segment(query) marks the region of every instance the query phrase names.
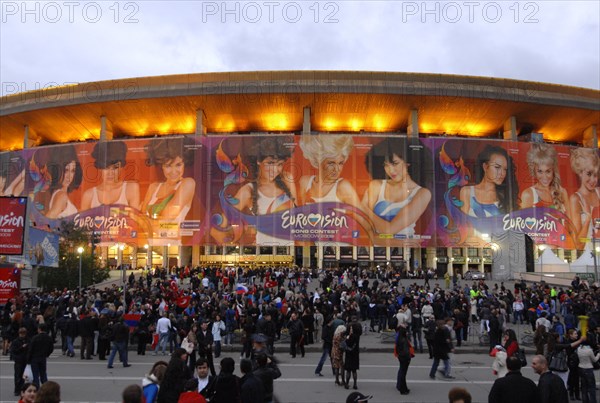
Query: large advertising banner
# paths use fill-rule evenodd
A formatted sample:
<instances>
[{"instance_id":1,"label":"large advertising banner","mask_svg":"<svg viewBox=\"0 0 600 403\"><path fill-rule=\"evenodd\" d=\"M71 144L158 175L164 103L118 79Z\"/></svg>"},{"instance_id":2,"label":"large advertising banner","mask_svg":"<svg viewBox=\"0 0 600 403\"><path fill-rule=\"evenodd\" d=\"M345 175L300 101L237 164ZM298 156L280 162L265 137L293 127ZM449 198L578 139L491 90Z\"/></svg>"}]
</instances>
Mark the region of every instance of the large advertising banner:
<instances>
[{"instance_id":1,"label":"large advertising banner","mask_svg":"<svg viewBox=\"0 0 600 403\"><path fill-rule=\"evenodd\" d=\"M21 270L16 268L12 265L1 264L0 267L0 305L5 305L9 300L18 296L20 292Z\"/></svg>"},{"instance_id":2,"label":"large advertising banner","mask_svg":"<svg viewBox=\"0 0 600 403\"><path fill-rule=\"evenodd\" d=\"M487 246L496 235L513 231L531 236L536 243L564 248L589 249L593 237L600 238L600 190L598 186L599 150L559 145L454 137L409 138L402 135L362 135L340 134L302 135L229 135L219 136L177 136L58 145L0 154L0 188L3 193L27 195L31 201L29 220L40 228L57 228L66 220L101 235L102 244L126 243L133 245L182 245L215 244L282 246L301 245L338 245L410 247Z\"/></svg>"},{"instance_id":3,"label":"large advertising banner","mask_svg":"<svg viewBox=\"0 0 600 403\"><path fill-rule=\"evenodd\" d=\"M30 221L40 228L58 228L65 221L98 234L102 244L126 243L133 245L142 245L146 243L153 245L190 245L199 241L204 212L195 181L204 178L202 147L193 137L173 136L166 138L135 140L118 140L107 142L68 144L23 150L19 157L24 162L25 182L23 194L28 195L32 203Z\"/></svg>"},{"instance_id":4,"label":"large advertising banner","mask_svg":"<svg viewBox=\"0 0 600 403\"><path fill-rule=\"evenodd\" d=\"M558 247L582 249L589 248L592 238L600 236L593 223L599 218L600 192L598 185L599 156L598 150L547 144L465 139L436 139L435 143L437 200L436 200L437 244L441 246L484 246L489 244L492 237L510 231L527 234L538 244L545 244Z\"/></svg>"},{"instance_id":5,"label":"large advertising banner","mask_svg":"<svg viewBox=\"0 0 600 403\"><path fill-rule=\"evenodd\" d=\"M24 234L27 202L27 198L21 197L0 197L0 255L21 255L23 251Z\"/></svg>"},{"instance_id":6,"label":"large advertising banner","mask_svg":"<svg viewBox=\"0 0 600 403\"><path fill-rule=\"evenodd\" d=\"M321 244L341 245L424 246L430 244L433 232L433 167L431 150L418 139L409 141L405 138L340 135L224 137L209 137L209 155L213 165L209 192L215 196L210 199L210 242L268 245Z\"/></svg>"}]
</instances>

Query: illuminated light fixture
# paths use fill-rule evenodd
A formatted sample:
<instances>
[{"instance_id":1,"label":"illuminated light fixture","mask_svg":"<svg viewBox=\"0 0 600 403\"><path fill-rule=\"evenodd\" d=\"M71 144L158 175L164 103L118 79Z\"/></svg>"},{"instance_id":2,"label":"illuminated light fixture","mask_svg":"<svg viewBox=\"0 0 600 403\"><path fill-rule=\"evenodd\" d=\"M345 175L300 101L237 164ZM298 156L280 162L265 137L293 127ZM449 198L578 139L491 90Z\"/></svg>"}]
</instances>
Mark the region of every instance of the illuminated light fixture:
<instances>
[{"instance_id":1,"label":"illuminated light fixture","mask_svg":"<svg viewBox=\"0 0 600 403\"><path fill-rule=\"evenodd\" d=\"M288 130L289 124L288 119L286 115L282 113L275 113L266 115L267 130L272 131Z\"/></svg>"},{"instance_id":2,"label":"illuminated light fixture","mask_svg":"<svg viewBox=\"0 0 600 403\"><path fill-rule=\"evenodd\" d=\"M326 119L324 123L324 126L327 131L333 131L337 126L337 122L331 119Z\"/></svg>"},{"instance_id":3,"label":"illuminated light fixture","mask_svg":"<svg viewBox=\"0 0 600 403\"><path fill-rule=\"evenodd\" d=\"M373 125L375 129L375 131L379 132L384 131L385 127L385 123L382 117L376 114L373 120Z\"/></svg>"},{"instance_id":4,"label":"illuminated light fixture","mask_svg":"<svg viewBox=\"0 0 600 403\"><path fill-rule=\"evenodd\" d=\"M357 119L351 119L349 123L351 130L356 132L360 131L362 125L360 121Z\"/></svg>"}]
</instances>

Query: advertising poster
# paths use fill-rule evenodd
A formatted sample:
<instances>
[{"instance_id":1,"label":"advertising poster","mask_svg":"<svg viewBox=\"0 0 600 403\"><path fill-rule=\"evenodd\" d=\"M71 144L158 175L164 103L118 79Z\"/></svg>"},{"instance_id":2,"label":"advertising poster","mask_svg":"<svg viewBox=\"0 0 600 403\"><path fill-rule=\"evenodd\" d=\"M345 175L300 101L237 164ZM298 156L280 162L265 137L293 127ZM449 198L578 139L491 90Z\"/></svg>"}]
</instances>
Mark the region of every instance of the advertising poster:
<instances>
[{"instance_id":1,"label":"advertising poster","mask_svg":"<svg viewBox=\"0 0 600 403\"><path fill-rule=\"evenodd\" d=\"M15 298L19 295L20 289L21 271L13 266L11 265L0 265L0 305L5 305L10 299Z\"/></svg>"},{"instance_id":2,"label":"advertising poster","mask_svg":"<svg viewBox=\"0 0 600 403\"><path fill-rule=\"evenodd\" d=\"M488 246L493 236L510 231L527 234L538 244L577 250L589 248L593 238L600 238L600 190L598 186L599 150L554 144L453 137L426 137L411 139L404 135L362 135L344 134L286 135L282 134L244 135L233 134L220 136L176 136L58 145L0 154L0 188L6 192L28 195L31 204L29 220L39 228L58 228L65 220L101 235L101 246L119 243L134 245L242 245L281 246L326 245L411 247ZM2 254L21 254L22 227L2 227L2 236L11 242L1 242ZM19 214L11 208L26 208L3 200L1 215L15 218L6 220L20 225Z\"/></svg>"},{"instance_id":3,"label":"advertising poster","mask_svg":"<svg viewBox=\"0 0 600 403\"><path fill-rule=\"evenodd\" d=\"M23 257L26 262L31 266L58 267L59 259L59 235L55 233L41 230L30 226L28 234L28 239Z\"/></svg>"},{"instance_id":4,"label":"advertising poster","mask_svg":"<svg viewBox=\"0 0 600 403\"><path fill-rule=\"evenodd\" d=\"M430 243L434 230L433 219L433 166L431 150L419 140L408 141L405 137L376 137L341 135L294 136L211 137L208 149L213 173L209 187L211 212L210 240L216 244L233 243L282 246L300 244L401 246L425 246Z\"/></svg>"},{"instance_id":5,"label":"advertising poster","mask_svg":"<svg viewBox=\"0 0 600 403\"><path fill-rule=\"evenodd\" d=\"M23 252L23 247L26 209L27 205L27 199L22 197L0 197L0 255L21 255Z\"/></svg>"}]
</instances>

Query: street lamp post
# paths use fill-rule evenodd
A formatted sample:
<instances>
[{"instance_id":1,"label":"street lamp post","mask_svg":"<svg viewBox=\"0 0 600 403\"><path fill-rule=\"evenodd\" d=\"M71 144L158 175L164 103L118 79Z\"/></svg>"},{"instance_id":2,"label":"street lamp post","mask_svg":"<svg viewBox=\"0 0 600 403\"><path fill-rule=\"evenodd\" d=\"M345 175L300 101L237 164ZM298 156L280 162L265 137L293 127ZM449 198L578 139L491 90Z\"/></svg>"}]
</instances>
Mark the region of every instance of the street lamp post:
<instances>
[{"instance_id":1,"label":"street lamp post","mask_svg":"<svg viewBox=\"0 0 600 403\"><path fill-rule=\"evenodd\" d=\"M82 254L84 250L84 248L80 246L81 247L78 247L77 251L79 255L79 280L78 289L79 293L81 293L82 285Z\"/></svg>"},{"instance_id":2,"label":"street lamp post","mask_svg":"<svg viewBox=\"0 0 600 403\"><path fill-rule=\"evenodd\" d=\"M541 272L542 277L544 272L543 267L543 253L546 248L546 245L539 245L538 248L541 253L540 254L540 258Z\"/></svg>"},{"instance_id":3,"label":"street lamp post","mask_svg":"<svg viewBox=\"0 0 600 403\"><path fill-rule=\"evenodd\" d=\"M121 268L123 272L122 279L123 277L123 300L124 314L128 313L127 310L126 300L127 286L127 278L126 265L123 263L122 258L122 254L125 247L126 246L122 244L118 247L121 258Z\"/></svg>"}]
</instances>

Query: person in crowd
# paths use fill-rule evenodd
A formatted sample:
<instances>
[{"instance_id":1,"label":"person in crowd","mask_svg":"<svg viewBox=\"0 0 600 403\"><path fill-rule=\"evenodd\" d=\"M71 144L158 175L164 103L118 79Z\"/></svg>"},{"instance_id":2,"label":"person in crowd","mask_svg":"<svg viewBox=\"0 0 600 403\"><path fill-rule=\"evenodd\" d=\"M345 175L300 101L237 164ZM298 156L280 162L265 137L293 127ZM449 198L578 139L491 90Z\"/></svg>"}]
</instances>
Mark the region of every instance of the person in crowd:
<instances>
[{"instance_id":1,"label":"person in crowd","mask_svg":"<svg viewBox=\"0 0 600 403\"><path fill-rule=\"evenodd\" d=\"M240 379L234 373L235 367L235 363L233 359L229 357L225 357L220 362L220 372L212 386L213 390L211 399L210 400L211 403L241 403Z\"/></svg>"},{"instance_id":2,"label":"person in crowd","mask_svg":"<svg viewBox=\"0 0 600 403\"><path fill-rule=\"evenodd\" d=\"M335 377L335 384L340 386L345 383L344 378L344 352L342 348L342 345L346 337L346 333L347 329L345 325L341 325L336 327L334 333L332 345L331 360L332 367ZM339 380L341 375L341 381Z\"/></svg>"},{"instance_id":3,"label":"person in crowd","mask_svg":"<svg viewBox=\"0 0 600 403\"><path fill-rule=\"evenodd\" d=\"M195 180L191 177L184 177L185 169L192 165L194 156L193 140L188 137L177 137L150 141L145 148L147 156L146 162L147 166L157 166L164 177L164 182L154 182L150 184L140 208L140 210L152 219L180 223L184 221L191 207L196 185Z\"/></svg>"},{"instance_id":4,"label":"person in crowd","mask_svg":"<svg viewBox=\"0 0 600 403\"><path fill-rule=\"evenodd\" d=\"M429 375L430 379L435 379L436 372L439 365L440 359L444 364L444 369L443 374L446 379L455 379L451 374L451 367L449 354L454 352L454 348L452 343L451 334L445 325L443 320L441 320L436 323L436 328L433 341L433 363Z\"/></svg>"},{"instance_id":5,"label":"person in crowd","mask_svg":"<svg viewBox=\"0 0 600 403\"><path fill-rule=\"evenodd\" d=\"M579 362L578 366L581 385L581 397L583 403L594 403L597 401L596 396L596 382L594 372L593 364L599 360L600 360L600 352L595 354L588 340L584 340L578 348L577 351Z\"/></svg>"},{"instance_id":6,"label":"person in crowd","mask_svg":"<svg viewBox=\"0 0 600 403\"><path fill-rule=\"evenodd\" d=\"M125 387L122 393L122 403L145 403L144 397L142 389L139 385L129 385Z\"/></svg>"},{"instance_id":7,"label":"person in crowd","mask_svg":"<svg viewBox=\"0 0 600 403\"><path fill-rule=\"evenodd\" d=\"M298 317L297 312L292 312L287 326L290 337L290 354L294 359L297 354L297 349L299 349L302 357L306 356L305 355L304 342L304 325Z\"/></svg>"},{"instance_id":8,"label":"person in crowd","mask_svg":"<svg viewBox=\"0 0 600 403\"><path fill-rule=\"evenodd\" d=\"M54 350L54 344L52 338L47 332L47 325L44 323L40 323L37 327L39 333L32 338L28 346L27 357L27 361L31 366L33 377L33 383L38 386L45 383L48 381L47 372L47 359Z\"/></svg>"},{"instance_id":9,"label":"person in crowd","mask_svg":"<svg viewBox=\"0 0 600 403\"><path fill-rule=\"evenodd\" d=\"M597 149L587 148L576 148L572 150L570 159L572 171L578 176L580 186L578 190L570 196L569 200L570 206L571 218L575 231L575 239L579 249L583 249L587 247L591 249L591 241L582 242L581 239L600 238L600 230L595 227L595 220L600 218L600 188L598 184L598 180L600 172L600 157Z\"/></svg>"},{"instance_id":10,"label":"person in crowd","mask_svg":"<svg viewBox=\"0 0 600 403\"><path fill-rule=\"evenodd\" d=\"M399 326L397 330L395 345L395 352L399 363L399 367L397 377L396 389L400 392L401 395L408 395L410 391L407 386L406 378L409 366L412 358L409 350L410 348L410 343L408 337L406 327Z\"/></svg>"},{"instance_id":11,"label":"person in crowd","mask_svg":"<svg viewBox=\"0 0 600 403\"><path fill-rule=\"evenodd\" d=\"M20 398L18 403L34 403L38 388L35 384L28 382L24 382L20 388L19 394Z\"/></svg>"},{"instance_id":12,"label":"person in crowd","mask_svg":"<svg viewBox=\"0 0 600 403\"><path fill-rule=\"evenodd\" d=\"M61 399L61 389L59 384L53 381L47 381L39 388L36 394L35 399L35 403L60 403Z\"/></svg>"},{"instance_id":13,"label":"person in crowd","mask_svg":"<svg viewBox=\"0 0 600 403\"><path fill-rule=\"evenodd\" d=\"M91 355L93 354L94 344L94 334L98 327L98 321L93 310L91 311L84 310L82 312L83 318L79 320L78 325L78 333L81 339L80 354L80 358L90 360L92 359Z\"/></svg>"},{"instance_id":14,"label":"person in crowd","mask_svg":"<svg viewBox=\"0 0 600 403\"><path fill-rule=\"evenodd\" d=\"M538 386L541 403L568 403L569 401L567 390L563 381L559 376L549 371L547 359L542 355L535 355L532 360L531 366L536 374L540 375Z\"/></svg>"},{"instance_id":15,"label":"person in crowd","mask_svg":"<svg viewBox=\"0 0 600 403\"><path fill-rule=\"evenodd\" d=\"M507 367L509 372L503 377L496 379L489 393L488 398L488 403L540 403L540 395L536 384L530 379L523 376L520 371L521 367L520 360L516 357L509 357L507 360Z\"/></svg>"},{"instance_id":16,"label":"person in crowd","mask_svg":"<svg viewBox=\"0 0 600 403\"><path fill-rule=\"evenodd\" d=\"M113 327L113 332L111 352L108 359L107 368L112 369L115 356L118 351L119 355L119 358L122 363L124 368L130 367L132 365L128 363L128 351L129 331L129 327L125 322L122 316L116 320L116 322Z\"/></svg>"},{"instance_id":17,"label":"person in crowd","mask_svg":"<svg viewBox=\"0 0 600 403\"><path fill-rule=\"evenodd\" d=\"M213 336L211 331L209 331L209 324L208 320L203 320L201 324L200 329L196 335L198 351L198 357L203 358L207 361L211 374L215 377L216 373L213 361Z\"/></svg>"},{"instance_id":18,"label":"person in crowd","mask_svg":"<svg viewBox=\"0 0 600 403\"><path fill-rule=\"evenodd\" d=\"M411 147L410 140L396 137L388 137L373 146L366 155L365 162L372 179L363 197L362 202L367 210L375 213L369 215L377 233L396 234L411 237L415 234L416 223L427 209L431 200L431 191L426 187L422 187L428 182L425 171L422 167L428 154L421 144L413 144L417 147Z\"/></svg>"},{"instance_id":19,"label":"person in crowd","mask_svg":"<svg viewBox=\"0 0 600 403\"><path fill-rule=\"evenodd\" d=\"M167 312L163 312L160 319L157 320L155 333L159 335L159 340L155 348L153 355L157 355L159 348L162 349L162 354L166 356L166 350L169 338L171 327L171 322L169 318Z\"/></svg>"},{"instance_id":20,"label":"person in crowd","mask_svg":"<svg viewBox=\"0 0 600 403\"><path fill-rule=\"evenodd\" d=\"M209 375L209 367L207 361L203 358L199 358L196 362L196 375L198 382L198 392L207 399L211 397L209 394L210 388L216 377Z\"/></svg>"},{"instance_id":21,"label":"person in crowd","mask_svg":"<svg viewBox=\"0 0 600 403\"><path fill-rule=\"evenodd\" d=\"M143 393L146 403L155 403L157 399L159 389L163 379L164 379L164 375L168 366L167 362L161 360L154 363L149 373L143 378L142 383Z\"/></svg>"},{"instance_id":22,"label":"person in crowd","mask_svg":"<svg viewBox=\"0 0 600 403\"><path fill-rule=\"evenodd\" d=\"M502 345L505 350L507 357L512 357L520 348L518 343L516 334L513 329L508 329L504 331L502 341Z\"/></svg>"},{"instance_id":23,"label":"person in crowd","mask_svg":"<svg viewBox=\"0 0 600 403\"><path fill-rule=\"evenodd\" d=\"M573 347L567 349L567 363L568 369L567 386L571 400L581 400L580 393L579 361L577 348ZM579 340L579 332L575 329L569 329L567 332L568 342L573 343Z\"/></svg>"},{"instance_id":24,"label":"person in crowd","mask_svg":"<svg viewBox=\"0 0 600 403\"><path fill-rule=\"evenodd\" d=\"M504 376L509 372L506 366L506 362L507 356L506 350L502 345L498 345L490 352L490 356L494 357L494 361L492 365L493 374L499 378Z\"/></svg>"},{"instance_id":25,"label":"person in crowd","mask_svg":"<svg viewBox=\"0 0 600 403\"><path fill-rule=\"evenodd\" d=\"M555 209L570 217L568 193L563 186L562 188L560 174L558 167L558 158L556 150L553 145L543 143L541 144L532 144L530 150L527 154L527 164L530 174L535 180L534 185L524 190L521 195L521 208L540 207L546 207Z\"/></svg>"},{"instance_id":26,"label":"person in crowd","mask_svg":"<svg viewBox=\"0 0 600 403\"><path fill-rule=\"evenodd\" d=\"M113 323L109 318L107 314L101 314L98 321L98 332L97 351L99 360L106 360L106 356L110 354L110 343L113 333Z\"/></svg>"},{"instance_id":27,"label":"person in crowd","mask_svg":"<svg viewBox=\"0 0 600 403\"><path fill-rule=\"evenodd\" d=\"M281 376L281 372L276 364L275 360L264 353L258 354L256 359L258 367L254 370L254 374L260 379L264 388L264 403L272 403L274 399L273 391L274 393L274 380L277 379Z\"/></svg>"},{"instance_id":28,"label":"person in crowd","mask_svg":"<svg viewBox=\"0 0 600 403\"><path fill-rule=\"evenodd\" d=\"M240 380L240 386L242 401L242 403L262 403L264 400L264 386L260 378L257 377L252 371L252 364L251 360L243 358L240 362L240 370L242 374L242 378Z\"/></svg>"},{"instance_id":29,"label":"person in crowd","mask_svg":"<svg viewBox=\"0 0 600 403\"><path fill-rule=\"evenodd\" d=\"M60 152L52 154L53 158L48 167L51 178L50 188L51 196L48 209L46 213L46 217L54 219L59 219L73 215L78 212L77 208L68 195L80 187L83 177L83 171L73 145L63 145Z\"/></svg>"},{"instance_id":30,"label":"person in crowd","mask_svg":"<svg viewBox=\"0 0 600 403\"><path fill-rule=\"evenodd\" d=\"M358 389L357 382L357 372L360 366L359 345L360 345L361 325L357 321L348 325L348 333L345 339L344 356L344 368L345 372L344 383L344 388L349 389L350 376L352 376L353 382L353 389Z\"/></svg>"},{"instance_id":31,"label":"person in crowd","mask_svg":"<svg viewBox=\"0 0 600 403\"><path fill-rule=\"evenodd\" d=\"M25 382L23 376L27 362L27 356L30 340L28 337L26 328L22 327L18 329L18 337L10 343L10 359L14 361L14 395L19 397L22 393L22 387Z\"/></svg>"},{"instance_id":32,"label":"person in crowd","mask_svg":"<svg viewBox=\"0 0 600 403\"><path fill-rule=\"evenodd\" d=\"M315 371L315 375L319 376L323 376L321 372L324 364L327 358L331 357L331 352L333 344L333 340L334 330L332 325L333 323L333 317L334 316L330 315L325 319L325 323L323 325L321 335L323 343L322 350L322 354L319 362Z\"/></svg>"},{"instance_id":33,"label":"person in crowd","mask_svg":"<svg viewBox=\"0 0 600 403\"><path fill-rule=\"evenodd\" d=\"M196 367L197 352L198 350L197 334L199 330L197 322L194 322L191 326L188 332L186 337L189 344L192 348L191 350L186 350L188 353L188 365L192 373Z\"/></svg>"},{"instance_id":34,"label":"person in crowd","mask_svg":"<svg viewBox=\"0 0 600 403\"><path fill-rule=\"evenodd\" d=\"M308 135L301 138L299 144L304 156L309 162L311 166L317 170L317 175L306 175L301 177L299 183L299 205L328 202L342 202L360 208L362 204L353 186L348 180L341 178L341 172L354 146L353 138L347 135Z\"/></svg>"},{"instance_id":35,"label":"person in crowd","mask_svg":"<svg viewBox=\"0 0 600 403\"><path fill-rule=\"evenodd\" d=\"M110 141L106 142L97 142L91 154L94 160L94 167L100 171L101 183L88 189L83 193L81 201L81 209L82 211L104 205L123 205L138 209L140 205L140 196L139 183L132 181L124 181L122 172L126 164L127 145L122 141Z\"/></svg>"},{"instance_id":36,"label":"person in crowd","mask_svg":"<svg viewBox=\"0 0 600 403\"><path fill-rule=\"evenodd\" d=\"M359 392L353 392L348 395L346 399L346 403L365 403L374 397L371 395L365 395Z\"/></svg>"},{"instance_id":37,"label":"person in crowd","mask_svg":"<svg viewBox=\"0 0 600 403\"><path fill-rule=\"evenodd\" d=\"M219 358L221 354L221 346L222 334L224 334L226 330L225 323L221 320L221 316L217 313L211 327L211 331L214 343L214 358Z\"/></svg>"},{"instance_id":38,"label":"person in crowd","mask_svg":"<svg viewBox=\"0 0 600 403\"><path fill-rule=\"evenodd\" d=\"M470 217L482 218L502 215L518 209L518 185L513 161L504 148L489 145L479 154L475 174L476 185L464 186L460 191L461 210Z\"/></svg>"},{"instance_id":39,"label":"person in crowd","mask_svg":"<svg viewBox=\"0 0 600 403\"><path fill-rule=\"evenodd\" d=\"M172 355L167 367L157 395L157 403L165 403L176 402L184 389L184 385L187 380L192 378L192 375L186 363L187 359L187 352L182 348L176 348Z\"/></svg>"},{"instance_id":40,"label":"person in crowd","mask_svg":"<svg viewBox=\"0 0 600 403\"><path fill-rule=\"evenodd\" d=\"M198 379L194 378L187 380L184 385L184 389L179 398L178 403L206 403L205 397L201 395L198 391Z\"/></svg>"},{"instance_id":41,"label":"person in crowd","mask_svg":"<svg viewBox=\"0 0 600 403\"><path fill-rule=\"evenodd\" d=\"M470 393L464 388L459 387L455 387L451 389L450 390L448 394L449 403L470 403L472 402L472 398Z\"/></svg>"}]
</instances>

